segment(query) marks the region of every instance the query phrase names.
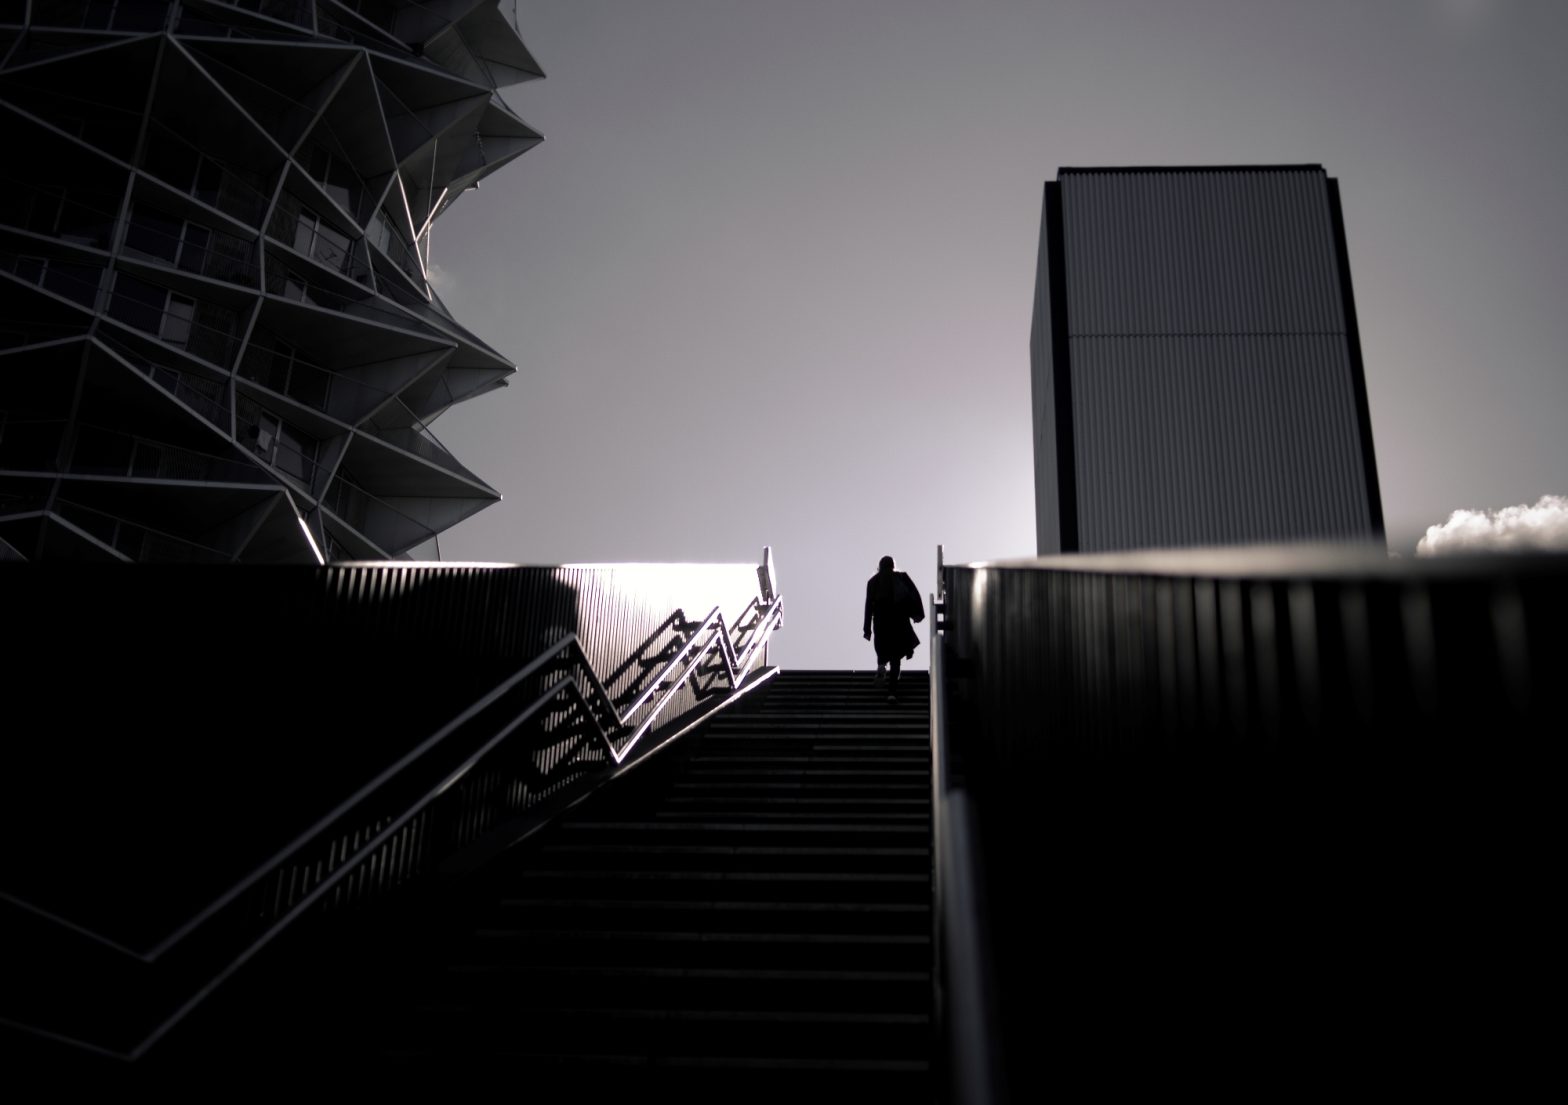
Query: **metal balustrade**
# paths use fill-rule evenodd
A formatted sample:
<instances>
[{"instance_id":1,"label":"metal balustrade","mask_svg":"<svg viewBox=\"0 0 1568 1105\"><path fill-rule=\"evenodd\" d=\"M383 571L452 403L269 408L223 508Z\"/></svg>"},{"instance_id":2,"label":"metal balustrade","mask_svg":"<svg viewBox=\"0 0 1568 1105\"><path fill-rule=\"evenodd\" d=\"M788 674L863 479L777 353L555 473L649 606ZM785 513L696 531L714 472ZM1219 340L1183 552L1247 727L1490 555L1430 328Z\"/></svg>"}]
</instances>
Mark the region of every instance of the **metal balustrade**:
<instances>
[{"instance_id":1,"label":"metal balustrade","mask_svg":"<svg viewBox=\"0 0 1568 1105\"><path fill-rule=\"evenodd\" d=\"M1513 1024L1492 961L1517 944L1531 886L1554 857L1517 811L1541 808L1533 788L1562 724L1553 691L1568 666L1568 557L1544 553L1401 560L1362 547L1305 547L1146 551L942 566L933 657L933 788L948 1055L957 1100L1032 1099L1136 1062L1145 1070L1172 1071L1223 1037L1229 1053L1248 1057L1227 1079L1321 1062L1324 1078L1365 1077L1367 1065L1316 1051L1324 1015L1345 1038L1379 1039L1390 1024L1418 1039L1469 1049L1486 1031L1472 1011ZM979 880L965 885L966 856Z\"/></svg>"},{"instance_id":2,"label":"metal balustrade","mask_svg":"<svg viewBox=\"0 0 1568 1105\"><path fill-rule=\"evenodd\" d=\"M60 516L131 561L155 554L160 561L179 564L230 564L234 558L230 553L131 521L113 513L58 495L53 501L52 508Z\"/></svg>"},{"instance_id":3,"label":"metal balustrade","mask_svg":"<svg viewBox=\"0 0 1568 1105\"><path fill-rule=\"evenodd\" d=\"M105 265L93 266L40 256L0 252L0 271L6 271L34 285L60 295L110 319L219 368L229 368L240 341L231 329L218 328L196 320L198 312L226 309L109 268ZM171 294L189 302L189 310L174 310L131 296L126 289L138 285L162 294L167 305ZM104 272L116 272L114 290L105 287Z\"/></svg>"},{"instance_id":4,"label":"metal balustrade","mask_svg":"<svg viewBox=\"0 0 1568 1105\"><path fill-rule=\"evenodd\" d=\"M1001 1062L1000 1025L994 995L996 979L990 938L978 817L963 755L963 734L951 732L948 723L948 680L943 639L947 599L942 546L937 547L937 591L931 596L932 634L930 669L932 880L933 1023L939 1081L939 1100L970 1105L998 1105L1006 1099Z\"/></svg>"},{"instance_id":5,"label":"metal balustrade","mask_svg":"<svg viewBox=\"0 0 1568 1105\"><path fill-rule=\"evenodd\" d=\"M191 872L216 890L172 928L101 929L0 887L0 911L17 937L0 955L59 956L75 981L38 992L20 984L0 997L0 1022L116 1059L136 1060L200 1004L208 993L292 924L317 909L360 908L410 883L439 878L444 863L493 851L670 744L710 711L762 680L767 642L784 615L766 554L762 574L743 566L635 566L553 570L373 564L202 576L191 583L204 594L201 605L168 605L173 623L218 613L253 591L288 640L303 613L342 649L417 634L436 657L463 652L496 658L541 634L555 639L421 740L395 749L382 766L236 877L205 866ZM700 620L688 620L679 607L648 629L661 594L735 594L746 576L759 588L733 623L715 606ZM72 585L80 602L98 604L107 596L135 623L140 602L167 605L161 595L177 577L153 574L133 594L98 586L99 580L77 572ZM230 645L257 649L231 656L212 671L238 674L274 651L269 640L239 636ZM51 615L53 577L39 576L39 593L9 606L17 620ZM595 620L576 626L561 604L568 586ZM183 633L168 624L146 627L149 662L159 633ZM19 566L0 582L18 587L38 574ZM301 745L321 756L326 732ZM220 853L236 847L227 836L207 842ZM92 988L91 1003L69 997L79 985ZM207 688L216 704L229 698L221 686ZM17 1015L31 1000L38 1020Z\"/></svg>"},{"instance_id":6,"label":"metal balustrade","mask_svg":"<svg viewBox=\"0 0 1568 1105\"><path fill-rule=\"evenodd\" d=\"M110 5L97 0L32 0L29 16L33 26L80 30L151 31L163 29L168 20L169 9L173 6L170 0L118 0Z\"/></svg>"},{"instance_id":7,"label":"metal balustrade","mask_svg":"<svg viewBox=\"0 0 1568 1105\"><path fill-rule=\"evenodd\" d=\"M0 469L19 471L56 471L133 478L205 482L258 483L264 479L256 467L230 457L224 457L101 426L58 419L38 420L0 414ZM62 466L59 460L59 450L73 426L70 451Z\"/></svg>"}]
</instances>

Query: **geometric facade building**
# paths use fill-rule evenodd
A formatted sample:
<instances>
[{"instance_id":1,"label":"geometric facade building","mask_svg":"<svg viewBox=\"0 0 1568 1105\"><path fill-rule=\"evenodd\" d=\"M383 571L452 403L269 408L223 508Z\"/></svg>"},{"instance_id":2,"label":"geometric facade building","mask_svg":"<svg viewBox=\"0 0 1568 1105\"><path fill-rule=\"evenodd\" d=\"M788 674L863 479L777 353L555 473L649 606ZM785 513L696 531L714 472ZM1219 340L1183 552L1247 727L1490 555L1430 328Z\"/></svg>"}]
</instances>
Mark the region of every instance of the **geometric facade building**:
<instances>
[{"instance_id":1,"label":"geometric facade building","mask_svg":"<svg viewBox=\"0 0 1568 1105\"><path fill-rule=\"evenodd\" d=\"M428 426L447 407L504 385L513 365L454 320L428 281L432 224L462 192L542 140L503 102L496 89L544 75L517 35L514 0L247 0L119 0L114 3L0 3L0 433L0 559L267 562L394 558L424 551L437 534L500 498L441 444Z\"/></svg>"},{"instance_id":2,"label":"geometric facade building","mask_svg":"<svg viewBox=\"0 0 1568 1105\"><path fill-rule=\"evenodd\" d=\"M1064 169L1046 184L1031 345L1038 555L1143 548L1318 541L1383 542L1382 512L1338 184L1317 165L1251 167Z\"/></svg>"}]
</instances>

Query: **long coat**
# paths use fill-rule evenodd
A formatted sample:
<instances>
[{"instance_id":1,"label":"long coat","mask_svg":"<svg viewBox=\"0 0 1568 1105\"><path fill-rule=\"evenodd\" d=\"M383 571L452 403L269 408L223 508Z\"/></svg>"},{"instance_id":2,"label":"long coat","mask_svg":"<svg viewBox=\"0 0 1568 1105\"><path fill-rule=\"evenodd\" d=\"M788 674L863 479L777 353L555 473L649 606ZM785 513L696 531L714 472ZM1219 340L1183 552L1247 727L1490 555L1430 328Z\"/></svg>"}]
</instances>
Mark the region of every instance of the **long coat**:
<instances>
[{"instance_id":1,"label":"long coat","mask_svg":"<svg viewBox=\"0 0 1568 1105\"><path fill-rule=\"evenodd\" d=\"M899 571L877 573L867 582L863 633L874 633L874 645L879 664L907 657L920 642L911 624L911 617L917 613L923 619L924 609L918 590L906 572Z\"/></svg>"}]
</instances>

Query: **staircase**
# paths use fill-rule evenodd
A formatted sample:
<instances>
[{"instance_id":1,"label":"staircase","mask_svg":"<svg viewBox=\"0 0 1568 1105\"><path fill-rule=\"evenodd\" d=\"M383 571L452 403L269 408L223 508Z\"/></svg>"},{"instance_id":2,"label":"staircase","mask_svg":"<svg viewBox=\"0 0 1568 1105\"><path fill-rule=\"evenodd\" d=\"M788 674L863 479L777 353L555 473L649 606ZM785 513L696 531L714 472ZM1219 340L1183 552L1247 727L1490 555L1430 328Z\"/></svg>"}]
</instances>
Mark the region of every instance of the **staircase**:
<instances>
[{"instance_id":1,"label":"staircase","mask_svg":"<svg viewBox=\"0 0 1568 1105\"><path fill-rule=\"evenodd\" d=\"M909 1101L930 1099L931 1032L929 686L925 672L906 674L894 704L868 673L782 672L748 709L723 713L702 732L634 772L487 868L414 936L406 929L383 947L372 970L333 977L320 961L309 971L315 985L361 996L354 1010L326 1005L266 1049L318 1065L332 1051L358 1069L506 1070L521 1085L582 1088L625 1078L695 1098L711 1094L730 1100L813 1093L819 1100L883 1090Z\"/></svg>"}]
</instances>

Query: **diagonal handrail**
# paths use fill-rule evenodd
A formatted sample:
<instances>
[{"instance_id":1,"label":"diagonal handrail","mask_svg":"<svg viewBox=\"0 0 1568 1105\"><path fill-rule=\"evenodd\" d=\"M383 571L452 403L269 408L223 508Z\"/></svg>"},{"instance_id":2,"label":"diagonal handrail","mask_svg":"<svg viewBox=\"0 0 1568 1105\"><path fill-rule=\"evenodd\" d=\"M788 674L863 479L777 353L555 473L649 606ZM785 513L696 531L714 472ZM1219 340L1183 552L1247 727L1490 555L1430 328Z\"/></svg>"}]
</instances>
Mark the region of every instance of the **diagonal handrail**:
<instances>
[{"instance_id":1,"label":"diagonal handrail","mask_svg":"<svg viewBox=\"0 0 1568 1105\"><path fill-rule=\"evenodd\" d=\"M9 1026L134 1062L221 984L303 914L384 849L415 820L532 720L564 697L589 718L616 766L622 765L662 711L717 646L721 650L732 690L740 687L756 651L782 620L782 597L775 597L752 627L752 641L737 655L729 641L726 623L715 606L651 685L624 712L617 709L574 632L566 634L324 815L212 903L148 951L137 951L0 890L0 897L31 914L144 963L155 964L264 879L295 861L311 843L331 838L335 828L399 774L430 753L529 679L567 660L579 669L543 688L526 706L508 716L456 765L446 770L398 813L383 820L300 897L201 982L175 1010L163 1018L137 1045L123 1052L6 1019ZM687 655L691 658L626 740L615 746L637 711L647 705L659 687ZM613 722L607 729L591 699L602 699Z\"/></svg>"},{"instance_id":2,"label":"diagonal handrail","mask_svg":"<svg viewBox=\"0 0 1568 1105\"><path fill-rule=\"evenodd\" d=\"M584 655L574 633L569 637L582 659L591 687L607 704L615 723L610 731L605 728L585 698L582 704L593 721L607 752L617 765L623 763L680 687L699 673L707 656L717 645L724 661L724 672L732 690L739 686L759 645L783 619L782 597L776 597L762 612L750 642L738 657L729 640L729 630L719 608L715 606L647 688L623 711L615 709L613 700ZM646 704L693 649L706 632L708 638L677 679L670 681L663 694L629 739L617 747L615 731L627 727L633 715Z\"/></svg>"},{"instance_id":3,"label":"diagonal handrail","mask_svg":"<svg viewBox=\"0 0 1568 1105\"><path fill-rule=\"evenodd\" d=\"M571 654L580 666L593 695L585 694L576 674L549 686L543 697L522 711L502 730L506 735L539 711L543 704L564 693L572 696L592 721L600 739L617 765L622 763L683 684L693 676L714 644L714 634L679 678L673 682L628 740L617 749L615 740L672 669L706 631L715 627L721 640L725 633L725 621L716 606L647 690L624 712L615 710L612 699L582 647L576 631L565 635L328 811L183 924L147 950L136 950L0 889L0 899L142 962L153 964L269 874L284 865L408 767L423 758L529 678ZM782 596L771 604L765 626L743 653L748 663L758 643L782 620ZM596 696L605 702L615 722L607 730L589 699ZM419 800L420 810L465 773L466 767ZM738 686L744 671L731 663L728 669L731 690ZM726 656L734 655L724 639ZM483 746L487 750L496 744L494 739Z\"/></svg>"}]
</instances>

